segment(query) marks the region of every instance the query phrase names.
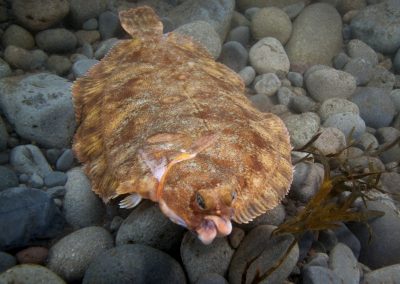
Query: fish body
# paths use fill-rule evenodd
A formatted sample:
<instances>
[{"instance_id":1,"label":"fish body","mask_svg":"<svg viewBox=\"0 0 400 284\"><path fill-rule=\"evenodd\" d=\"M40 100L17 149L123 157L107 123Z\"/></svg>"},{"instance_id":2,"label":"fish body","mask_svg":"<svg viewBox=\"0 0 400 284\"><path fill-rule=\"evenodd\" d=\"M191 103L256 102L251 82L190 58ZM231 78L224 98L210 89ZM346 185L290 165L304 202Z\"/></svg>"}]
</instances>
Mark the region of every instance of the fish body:
<instances>
[{"instance_id":1,"label":"fish body","mask_svg":"<svg viewBox=\"0 0 400 284\"><path fill-rule=\"evenodd\" d=\"M173 221L195 232L204 243L210 243L215 237L229 234L232 228L231 221L246 223L277 205L288 191L292 180L291 149L288 132L282 121L273 114L260 112L253 107L244 95L244 84L238 75L222 64L215 62L205 49L187 37L174 33L162 34L162 24L151 8L141 7L120 12L121 25L132 38L119 42L100 63L95 66L83 77L78 79L73 86L73 96L78 126L73 147L77 157L84 165L84 170L91 180L93 190L106 202L120 196L126 197L121 203L123 207L133 207L144 198L158 202L163 213Z\"/></svg>"}]
</instances>

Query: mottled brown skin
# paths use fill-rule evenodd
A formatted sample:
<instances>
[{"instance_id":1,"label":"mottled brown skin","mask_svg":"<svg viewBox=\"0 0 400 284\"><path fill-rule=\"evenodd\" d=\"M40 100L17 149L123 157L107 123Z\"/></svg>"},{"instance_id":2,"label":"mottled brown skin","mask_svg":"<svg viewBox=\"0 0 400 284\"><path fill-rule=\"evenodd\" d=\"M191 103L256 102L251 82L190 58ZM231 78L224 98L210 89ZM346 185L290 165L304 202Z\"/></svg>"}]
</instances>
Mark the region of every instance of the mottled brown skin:
<instances>
[{"instance_id":1,"label":"mottled brown skin","mask_svg":"<svg viewBox=\"0 0 400 284\"><path fill-rule=\"evenodd\" d=\"M106 201L121 195L135 193L168 206L184 223L190 229L199 233L206 216L218 216L224 220L231 219L239 223L246 223L277 205L287 192L292 180L291 149L288 132L281 120L273 114L260 112L251 105L244 95L244 84L238 75L223 65L215 62L203 48L189 38L173 33L162 35L162 24L150 8L144 7L120 13L122 26L133 38L119 42L105 58L74 84L73 95L79 127L75 136L74 149L79 160L84 163L84 170L91 179L93 190ZM167 173L163 182L161 196L155 193L160 182L149 167L148 161L160 161L164 158L167 164L181 154L183 149L189 152L199 144L206 145L195 157L175 164ZM204 207L199 206L199 197ZM220 235L230 233L218 231Z\"/></svg>"}]
</instances>

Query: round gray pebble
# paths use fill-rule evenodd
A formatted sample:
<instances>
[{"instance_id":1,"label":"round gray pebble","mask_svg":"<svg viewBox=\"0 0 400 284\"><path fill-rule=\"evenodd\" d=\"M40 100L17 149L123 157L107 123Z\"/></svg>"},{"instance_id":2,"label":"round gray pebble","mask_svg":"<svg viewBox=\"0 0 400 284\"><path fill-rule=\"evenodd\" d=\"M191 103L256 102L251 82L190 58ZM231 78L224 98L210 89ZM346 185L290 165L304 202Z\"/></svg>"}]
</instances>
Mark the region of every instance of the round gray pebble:
<instances>
[{"instance_id":1,"label":"round gray pebble","mask_svg":"<svg viewBox=\"0 0 400 284\"><path fill-rule=\"evenodd\" d=\"M329 265L335 274L336 273L343 282L343 283L356 284L360 283L360 272L357 264L357 260L349 247L342 243L338 243L330 252Z\"/></svg>"},{"instance_id":2,"label":"round gray pebble","mask_svg":"<svg viewBox=\"0 0 400 284\"><path fill-rule=\"evenodd\" d=\"M58 75L64 75L68 73L72 65L70 60L67 57L63 56L55 55L51 55L47 60L46 65L48 69L49 70L57 74Z\"/></svg>"},{"instance_id":3,"label":"round gray pebble","mask_svg":"<svg viewBox=\"0 0 400 284\"><path fill-rule=\"evenodd\" d=\"M253 81L255 77L256 73L253 67L249 66L247 66L240 70L238 74L242 79L244 81L245 85L246 86L250 85Z\"/></svg>"},{"instance_id":4,"label":"round gray pebble","mask_svg":"<svg viewBox=\"0 0 400 284\"><path fill-rule=\"evenodd\" d=\"M47 283L56 284L67 284L64 280L50 270L45 267L39 265L33 264L21 264L11 268L5 272L0 275L0 283L8 284L9 283L27 284L34 283L43 284Z\"/></svg>"},{"instance_id":5,"label":"round gray pebble","mask_svg":"<svg viewBox=\"0 0 400 284\"><path fill-rule=\"evenodd\" d=\"M349 60L349 62L344 66L343 70L348 73L354 76L355 79L358 86L365 85L370 81L373 76L374 69L370 62L365 59L361 58L356 58Z\"/></svg>"},{"instance_id":6,"label":"round gray pebble","mask_svg":"<svg viewBox=\"0 0 400 284\"><path fill-rule=\"evenodd\" d=\"M93 66L99 62L98 60L92 59L82 59L75 62L72 67L72 71L74 75L75 78L78 78L82 76Z\"/></svg>"},{"instance_id":7,"label":"round gray pebble","mask_svg":"<svg viewBox=\"0 0 400 284\"><path fill-rule=\"evenodd\" d=\"M325 121L329 116L340 113L351 113L355 115L359 115L359 110L358 106L354 103L346 99L340 98L330 98L332 99L325 100L321 105L319 109L318 113L322 121Z\"/></svg>"},{"instance_id":8,"label":"round gray pebble","mask_svg":"<svg viewBox=\"0 0 400 284\"><path fill-rule=\"evenodd\" d=\"M248 45L250 38L250 30L248 26L238 26L231 30L229 33L226 41L235 41L240 43L244 46L246 47Z\"/></svg>"},{"instance_id":9,"label":"round gray pebble","mask_svg":"<svg viewBox=\"0 0 400 284\"><path fill-rule=\"evenodd\" d=\"M346 138L352 133L352 139L358 139L365 132L366 128L364 120L359 116L355 114L351 113L338 113L329 116L322 125L325 127L335 127L342 131Z\"/></svg>"},{"instance_id":10,"label":"round gray pebble","mask_svg":"<svg viewBox=\"0 0 400 284\"><path fill-rule=\"evenodd\" d=\"M56 29L49 29L38 33L35 37L36 42L39 48L51 53L59 53L70 52L74 50L77 44L77 39L74 33L66 29L62 28L58 28Z\"/></svg>"},{"instance_id":11,"label":"round gray pebble","mask_svg":"<svg viewBox=\"0 0 400 284\"><path fill-rule=\"evenodd\" d=\"M67 176L65 173L57 171L54 171L44 177L44 183L47 187L62 186L67 182Z\"/></svg>"},{"instance_id":12,"label":"round gray pebble","mask_svg":"<svg viewBox=\"0 0 400 284\"><path fill-rule=\"evenodd\" d=\"M72 150L70 149L66 149L59 157L56 162L56 169L60 171L66 171L70 169L73 165L74 159L74 155Z\"/></svg>"},{"instance_id":13,"label":"round gray pebble","mask_svg":"<svg viewBox=\"0 0 400 284\"><path fill-rule=\"evenodd\" d=\"M289 72L287 75L288 80L290 81L293 86L298 87L302 87L303 85L303 78L302 74L295 72Z\"/></svg>"},{"instance_id":14,"label":"round gray pebble","mask_svg":"<svg viewBox=\"0 0 400 284\"><path fill-rule=\"evenodd\" d=\"M98 27L98 22L96 18L92 18L90 19L89 19L83 23L82 28L85 30L96 30Z\"/></svg>"},{"instance_id":15,"label":"round gray pebble","mask_svg":"<svg viewBox=\"0 0 400 284\"><path fill-rule=\"evenodd\" d=\"M29 181L30 186L34 188L42 188L44 184L43 178L36 173L33 173L30 177L28 183Z\"/></svg>"},{"instance_id":16,"label":"round gray pebble","mask_svg":"<svg viewBox=\"0 0 400 284\"><path fill-rule=\"evenodd\" d=\"M2 36L2 44L4 48L10 45L17 46L26 49L31 49L35 46L35 42L33 37L31 33L23 28L17 25L10 25L5 31L3 35Z\"/></svg>"},{"instance_id":17,"label":"round gray pebble","mask_svg":"<svg viewBox=\"0 0 400 284\"><path fill-rule=\"evenodd\" d=\"M117 14L110 11L106 11L100 14L98 23L99 27L98 26L99 30L102 40L120 36L122 34L122 30L119 18Z\"/></svg>"},{"instance_id":18,"label":"round gray pebble","mask_svg":"<svg viewBox=\"0 0 400 284\"><path fill-rule=\"evenodd\" d=\"M255 78L255 82L254 88L258 94L261 94L269 96L273 96L278 90L281 86L281 82L276 74L272 73L267 73L259 76Z\"/></svg>"},{"instance_id":19,"label":"round gray pebble","mask_svg":"<svg viewBox=\"0 0 400 284\"><path fill-rule=\"evenodd\" d=\"M226 42L222 47L221 53L219 57L219 61L227 66L236 72L238 72L243 69L246 65L248 60L248 53L241 43L233 41L229 41L231 42Z\"/></svg>"},{"instance_id":20,"label":"round gray pebble","mask_svg":"<svg viewBox=\"0 0 400 284\"><path fill-rule=\"evenodd\" d=\"M311 139L317 132L319 128L320 124L320 119L315 113L309 112L297 115L291 115L283 119L285 124L288 129L290 136L291 142L294 148L299 148L307 144Z\"/></svg>"}]
</instances>

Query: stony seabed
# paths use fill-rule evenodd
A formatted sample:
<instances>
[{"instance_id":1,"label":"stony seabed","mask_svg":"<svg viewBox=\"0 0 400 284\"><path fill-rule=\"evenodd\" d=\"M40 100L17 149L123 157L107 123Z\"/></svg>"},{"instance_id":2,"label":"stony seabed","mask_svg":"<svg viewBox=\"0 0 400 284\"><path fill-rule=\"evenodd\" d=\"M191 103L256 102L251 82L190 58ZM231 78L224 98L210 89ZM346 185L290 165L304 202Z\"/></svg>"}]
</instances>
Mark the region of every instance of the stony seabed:
<instances>
[{"instance_id":1,"label":"stony seabed","mask_svg":"<svg viewBox=\"0 0 400 284\"><path fill-rule=\"evenodd\" d=\"M292 0L188 0L184 1L140 0L40 0L1 0L0 5L0 32L2 48L0 54L0 283L291 283L400 283L400 219L398 201L400 178L400 144L395 142L400 133L400 0L330 0L326 1ZM320 163L310 160L297 163L291 191L282 204L246 225L235 225L231 235L204 246L189 232L166 219L155 204L146 201L132 211L120 209L114 204L105 206L91 190L91 185L71 151L71 140L75 130L74 112L71 100L71 84L100 60L118 40L125 37L118 19L118 11L144 4L152 6L163 19L165 32L173 31L191 36L205 46L215 59L237 72L246 83L246 96L261 111L275 113L283 119L289 131L294 149L299 149L319 133L312 145L326 156L347 147L348 164L364 173L373 170L383 171L379 184L386 194L374 193L374 198L367 201L368 208L384 212L384 216L369 221L369 228L365 224L340 222L335 229L320 230L318 234L306 233L298 241L291 234L271 238L272 231L287 219L299 212L318 190L324 175L324 168ZM390 144L394 144L387 151L378 151ZM300 154L294 150L294 161ZM356 142L349 144L349 136Z\"/></svg>"}]
</instances>

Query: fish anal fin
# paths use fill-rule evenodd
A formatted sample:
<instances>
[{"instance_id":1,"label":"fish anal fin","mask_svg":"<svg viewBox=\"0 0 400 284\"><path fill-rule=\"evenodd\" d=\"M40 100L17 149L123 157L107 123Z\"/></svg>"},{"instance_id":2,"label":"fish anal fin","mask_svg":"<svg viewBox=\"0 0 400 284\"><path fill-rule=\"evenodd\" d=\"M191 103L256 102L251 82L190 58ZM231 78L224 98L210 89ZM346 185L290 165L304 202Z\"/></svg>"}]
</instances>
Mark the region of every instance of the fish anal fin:
<instances>
[{"instance_id":1,"label":"fish anal fin","mask_svg":"<svg viewBox=\"0 0 400 284\"><path fill-rule=\"evenodd\" d=\"M133 37L144 37L142 36L151 37L161 37L163 32L163 25L156 13L149 6L138 7L138 8L121 11L119 14L120 21L123 28L127 33Z\"/></svg>"},{"instance_id":2,"label":"fish anal fin","mask_svg":"<svg viewBox=\"0 0 400 284\"><path fill-rule=\"evenodd\" d=\"M130 209L135 207L141 202L142 198L138 193L132 193L121 200L119 203L120 208Z\"/></svg>"}]
</instances>

